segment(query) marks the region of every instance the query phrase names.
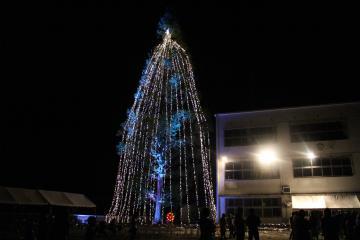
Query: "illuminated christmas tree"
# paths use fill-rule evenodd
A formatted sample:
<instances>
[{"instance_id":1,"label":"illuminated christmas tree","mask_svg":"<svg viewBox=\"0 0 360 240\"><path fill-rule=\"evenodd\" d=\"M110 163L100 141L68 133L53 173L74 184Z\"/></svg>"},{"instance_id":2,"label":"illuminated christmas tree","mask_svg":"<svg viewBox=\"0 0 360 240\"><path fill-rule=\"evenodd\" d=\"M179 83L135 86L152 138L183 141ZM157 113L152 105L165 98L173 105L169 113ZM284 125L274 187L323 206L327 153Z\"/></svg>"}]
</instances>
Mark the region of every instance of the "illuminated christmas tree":
<instances>
[{"instance_id":1,"label":"illuminated christmas tree","mask_svg":"<svg viewBox=\"0 0 360 240\"><path fill-rule=\"evenodd\" d=\"M200 208L207 207L212 211L213 217L215 217L215 209L209 147L210 143L206 120L201 108L196 88L191 64L187 52L172 38L172 29L166 21L162 20L159 25L159 32L162 37L162 41L154 50L151 56L146 62L138 88L134 96L134 104L128 111L128 117L123 127L122 138L118 146L120 159L112 205L106 217L109 222L112 218L122 222L128 222L132 216L140 217L144 223L163 223L168 212L173 214L176 222L180 224L195 222L200 216Z\"/></svg>"}]
</instances>

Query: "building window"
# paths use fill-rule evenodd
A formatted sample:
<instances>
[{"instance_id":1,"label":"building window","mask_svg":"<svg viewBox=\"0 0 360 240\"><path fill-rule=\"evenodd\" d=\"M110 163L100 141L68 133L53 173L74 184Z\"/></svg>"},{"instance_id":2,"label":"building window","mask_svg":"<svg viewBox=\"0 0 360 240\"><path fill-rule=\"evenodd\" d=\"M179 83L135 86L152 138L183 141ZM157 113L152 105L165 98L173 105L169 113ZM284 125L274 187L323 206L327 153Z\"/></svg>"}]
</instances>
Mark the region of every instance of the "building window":
<instances>
[{"instance_id":1,"label":"building window","mask_svg":"<svg viewBox=\"0 0 360 240\"><path fill-rule=\"evenodd\" d=\"M224 144L226 147L237 146L245 146L265 143L272 142L276 141L276 129L273 127L260 127L262 128L258 128L238 129L224 130Z\"/></svg>"},{"instance_id":2,"label":"building window","mask_svg":"<svg viewBox=\"0 0 360 240\"><path fill-rule=\"evenodd\" d=\"M265 168L260 166L260 165L257 161L249 160L240 160L242 161L232 162L227 162L225 165L225 180L245 180L268 179L278 179L279 177L279 166L276 164L270 167L270 166Z\"/></svg>"},{"instance_id":3,"label":"building window","mask_svg":"<svg viewBox=\"0 0 360 240\"><path fill-rule=\"evenodd\" d=\"M313 141L317 141L336 140L346 139L348 138L345 125L343 122L338 121L336 122L327 122L319 123L301 124L291 125L290 128L291 142Z\"/></svg>"},{"instance_id":4,"label":"building window","mask_svg":"<svg viewBox=\"0 0 360 240\"><path fill-rule=\"evenodd\" d=\"M255 214L261 217L269 218L276 217L281 217L281 198L226 198L226 213L230 213L235 215L239 209L243 217L247 217L249 214L251 208L254 209Z\"/></svg>"},{"instance_id":5,"label":"building window","mask_svg":"<svg viewBox=\"0 0 360 240\"><path fill-rule=\"evenodd\" d=\"M351 158L348 156L336 156L334 157L319 157L312 160L306 159L293 159L293 169L294 177L324 177L347 176L353 176Z\"/></svg>"}]
</instances>

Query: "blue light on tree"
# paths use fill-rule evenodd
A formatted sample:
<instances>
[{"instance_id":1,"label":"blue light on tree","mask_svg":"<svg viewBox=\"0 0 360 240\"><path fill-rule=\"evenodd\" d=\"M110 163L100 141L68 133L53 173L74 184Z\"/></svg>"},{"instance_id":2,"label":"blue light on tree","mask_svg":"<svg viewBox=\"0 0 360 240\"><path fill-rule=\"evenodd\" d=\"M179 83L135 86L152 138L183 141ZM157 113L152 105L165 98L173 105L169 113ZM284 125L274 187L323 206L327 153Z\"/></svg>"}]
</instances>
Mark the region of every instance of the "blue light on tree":
<instances>
[{"instance_id":1,"label":"blue light on tree","mask_svg":"<svg viewBox=\"0 0 360 240\"><path fill-rule=\"evenodd\" d=\"M122 222L128 222L134 214L139 216L147 223L163 223L165 219L165 213L170 212L174 213L179 224L195 222L200 216L200 207L210 207L215 218L215 208L210 159L208 131L206 125L206 120L201 108L196 88L194 76L188 54L173 38L171 26L167 21L168 16L160 20L158 33L162 35L162 41L154 50L146 63L140 79L138 87L134 95L134 103L127 113L127 119L124 124L120 142L117 146L117 151L119 155L119 164L113 200L106 218L109 222L112 218Z\"/></svg>"},{"instance_id":2,"label":"blue light on tree","mask_svg":"<svg viewBox=\"0 0 360 240\"><path fill-rule=\"evenodd\" d=\"M122 154L125 149L125 147L124 143L120 142L116 145L117 154L120 155Z\"/></svg>"},{"instance_id":3,"label":"blue light on tree","mask_svg":"<svg viewBox=\"0 0 360 240\"><path fill-rule=\"evenodd\" d=\"M179 74L174 74L169 80L170 85L175 89L178 87L181 79Z\"/></svg>"},{"instance_id":4,"label":"blue light on tree","mask_svg":"<svg viewBox=\"0 0 360 240\"><path fill-rule=\"evenodd\" d=\"M166 69L170 69L172 65L171 59L166 58L163 60L164 68Z\"/></svg>"}]
</instances>

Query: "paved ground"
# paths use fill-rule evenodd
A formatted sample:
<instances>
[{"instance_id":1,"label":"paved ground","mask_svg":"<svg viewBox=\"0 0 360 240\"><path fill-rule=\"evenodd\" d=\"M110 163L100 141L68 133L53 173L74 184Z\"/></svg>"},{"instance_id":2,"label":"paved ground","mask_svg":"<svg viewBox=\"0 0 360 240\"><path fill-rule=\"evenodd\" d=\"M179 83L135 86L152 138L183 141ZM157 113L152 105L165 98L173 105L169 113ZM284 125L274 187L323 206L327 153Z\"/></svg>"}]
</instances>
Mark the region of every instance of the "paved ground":
<instances>
[{"instance_id":1,"label":"paved ground","mask_svg":"<svg viewBox=\"0 0 360 240\"><path fill-rule=\"evenodd\" d=\"M260 232L260 239L263 240L288 240L289 238L289 232ZM169 237L164 237L156 236L158 237L152 236L146 236L144 235L137 239L145 240L146 239L152 240L173 239L182 239L195 240L199 239L199 236L193 236L183 237L179 236ZM236 239L234 238L226 238L229 240ZM215 239L220 239L220 237L218 237ZM245 238L246 240L247 238L247 234Z\"/></svg>"},{"instance_id":2,"label":"paved ground","mask_svg":"<svg viewBox=\"0 0 360 240\"><path fill-rule=\"evenodd\" d=\"M260 233L260 239L265 240L288 240L290 232L288 231L279 232L275 231L265 231Z\"/></svg>"},{"instance_id":3,"label":"paved ground","mask_svg":"<svg viewBox=\"0 0 360 240\"><path fill-rule=\"evenodd\" d=\"M169 239L180 240L180 239L185 240L198 240L199 236L195 234L165 234L167 235L162 234L158 234L154 233L150 234L139 233L137 237L134 239L141 240L165 240ZM260 240L288 240L289 238L289 231L261 231L260 234ZM112 240L125 240L129 239L126 233L126 232L125 232L109 238L103 237L99 237L95 239L99 240L105 239ZM83 233L73 233L71 238L69 239L72 240L82 240L83 238ZM232 240L232 238L227 238L228 240ZM218 236L216 239L220 239ZM244 239L247 239L247 235L246 238Z\"/></svg>"}]
</instances>

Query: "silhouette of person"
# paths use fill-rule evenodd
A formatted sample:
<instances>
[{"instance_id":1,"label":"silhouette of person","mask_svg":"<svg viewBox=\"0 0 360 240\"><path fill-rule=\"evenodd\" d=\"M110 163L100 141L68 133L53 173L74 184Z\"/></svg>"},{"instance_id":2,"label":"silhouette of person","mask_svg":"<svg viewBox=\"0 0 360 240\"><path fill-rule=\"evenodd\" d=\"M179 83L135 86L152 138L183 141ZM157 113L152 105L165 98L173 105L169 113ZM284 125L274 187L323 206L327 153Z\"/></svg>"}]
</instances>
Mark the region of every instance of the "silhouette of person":
<instances>
[{"instance_id":1,"label":"silhouette of person","mask_svg":"<svg viewBox=\"0 0 360 240\"><path fill-rule=\"evenodd\" d=\"M131 218L129 229L129 238L130 240L134 240L136 236L137 230L137 223L136 218L137 217L133 216Z\"/></svg>"},{"instance_id":2,"label":"silhouette of person","mask_svg":"<svg viewBox=\"0 0 360 240\"><path fill-rule=\"evenodd\" d=\"M354 240L356 239L360 239L360 213L355 213L356 217L355 218L355 223L353 237Z\"/></svg>"},{"instance_id":3,"label":"silhouette of person","mask_svg":"<svg viewBox=\"0 0 360 240\"><path fill-rule=\"evenodd\" d=\"M210 209L208 208L203 208L201 211L200 219L199 223L201 235L200 236L200 240L210 240L215 239L215 229L216 227L214 222L210 217Z\"/></svg>"},{"instance_id":4,"label":"silhouette of person","mask_svg":"<svg viewBox=\"0 0 360 240\"><path fill-rule=\"evenodd\" d=\"M294 239L294 230L295 232L294 227L295 229L294 223L297 216L297 212L295 211L296 212L292 212L292 215L289 220L290 222L290 226L291 230L290 234L289 239L290 240Z\"/></svg>"},{"instance_id":5,"label":"silhouette of person","mask_svg":"<svg viewBox=\"0 0 360 240\"><path fill-rule=\"evenodd\" d=\"M113 218L110 222L109 227L110 233L111 231L112 236L116 236L117 229L116 224L116 220L114 219Z\"/></svg>"},{"instance_id":6,"label":"silhouette of person","mask_svg":"<svg viewBox=\"0 0 360 240\"><path fill-rule=\"evenodd\" d=\"M109 237L106 230L106 225L105 221L101 221L98 226L97 231L97 235L98 239L109 239Z\"/></svg>"},{"instance_id":7,"label":"silhouette of person","mask_svg":"<svg viewBox=\"0 0 360 240\"><path fill-rule=\"evenodd\" d=\"M33 223L32 219L27 219L25 227L24 239L27 240L35 240L34 224Z\"/></svg>"},{"instance_id":8,"label":"silhouette of person","mask_svg":"<svg viewBox=\"0 0 360 240\"><path fill-rule=\"evenodd\" d=\"M121 222L120 221L117 225L117 232L121 233L123 229L123 226Z\"/></svg>"},{"instance_id":9,"label":"silhouette of person","mask_svg":"<svg viewBox=\"0 0 360 240\"><path fill-rule=\"evenodd\" d=\"M294 222L294 239L297 240L310 240L309 226L309 222L305 219L305 212L304 210L300 210L297 215Z\"/></svg>"},{"instance_id":10,"label":"silhouette of person","mask_svg":"<svg viewBox=\"0 0 360 240\"><path fill-rule=\"evenodd\" d=\"M232 238L236 237L235 236L235 229L234 218L232 214L229 214L227 224L228 222L228 224L230 235L229 237Z\"/></svg>"},{"instance_id":11,"label":"silhouette of person","mask_svg":"<svg viewBox=\"0 0 360 240\"><path fill-rule=\"evenodd\" d=\"M69 221L68 216L67 209L63 208L59 208L55 210L54 229L54 236L56 240L65 240L69 239Z\"/></svg>"},{"instance_id":12,"label":"silhouette of person","mask_svg":"<svg viewBox=\"0 0 360 240\"><path fill-rule=\"evenodd\" d=\"M227 226L225 214L222 214L222 216L220 220L220 231L221 239L226 239L226 235L225 237L226 232L226 228Z\"/></svg>"},{"instance_id":13,"label":"silhouette of person","mask_svg":"<svg viewBox=\"0 0 360 240\"><path fill-rule=\"evenodd\" d=\"M39 227L38 240L48 240L49 238L50 226L50 222L49 215L47 213L43 212L40 217L39 222Z\"/></svg>"},{"instance_id":14,"label":"silhouette of person","mask_svg":"<svg viewBox=\"0 0 360 240\"><path fill-rule=\"evenodd\" d=\"M255 213L254 209L250 209L249 214L249 215L246 220L246 221L248 228L248 239L251 240L254 238L255 240L259 240L259 234L258 227L259 227L261 222L259 217L255 215Z\"/></svg>"},{"instance_id":15,"label":"silhouette of person","mask_svg":"<svg viewBox=\"0 0 360 240\"><path fill-rule=\"evenodd\" d=\"M88 223L86 227L85 234L85 240L95 240L96 236L96 218L92 216L90 217L89 217L87 221Z\"/></svg>"},{"instance_id":16,"label":"silhouette of person","mask_svg":"<svg viewBox=\"0 0 360 240\"><path fill-rule=\"evenodd\" d=\"M319 238L319 234L321 226L321 223L320 218L317 212L312 211L309 219L310 225L311 239L315 239L318 240Z\"/></svg>"},{"instance_id":17,"label":"silhouette of person","mask_svg":"<svg viewBox=\"0 0 360 240\"><path fill-rule=\"evenodd\" d=\"M345 221L345 216L343 212L339 211L338 211L336 215L333 218L335 219L336 227L337 225L338 238L341 239L343 238Z\"/></svg>"},{"instance_id":18,"label":"silhouette of person","mask_svg":"<svg viewBox=\"0 0 360 240\"><path fill-rule=\"evenodd\" d=\"M235 217L235 222L234 224L235 226L236 240L244 240L245 238L245 222L242 216L242 213L241 208L238 208L238 210Z\"/></svg>"},{"instance_id":19,"label":"silhouette of person","mask_svg":"<svg viewBox=\"0 0 360 240\"><path fill-rule=\"evenodd\" d=\"M331 216L331 212L330 209L326 208L324 211L324 216L322 220L322 229L324 237L324 240L339 240L338 225L335 219Z\"/></svg>"}]
</instances>

